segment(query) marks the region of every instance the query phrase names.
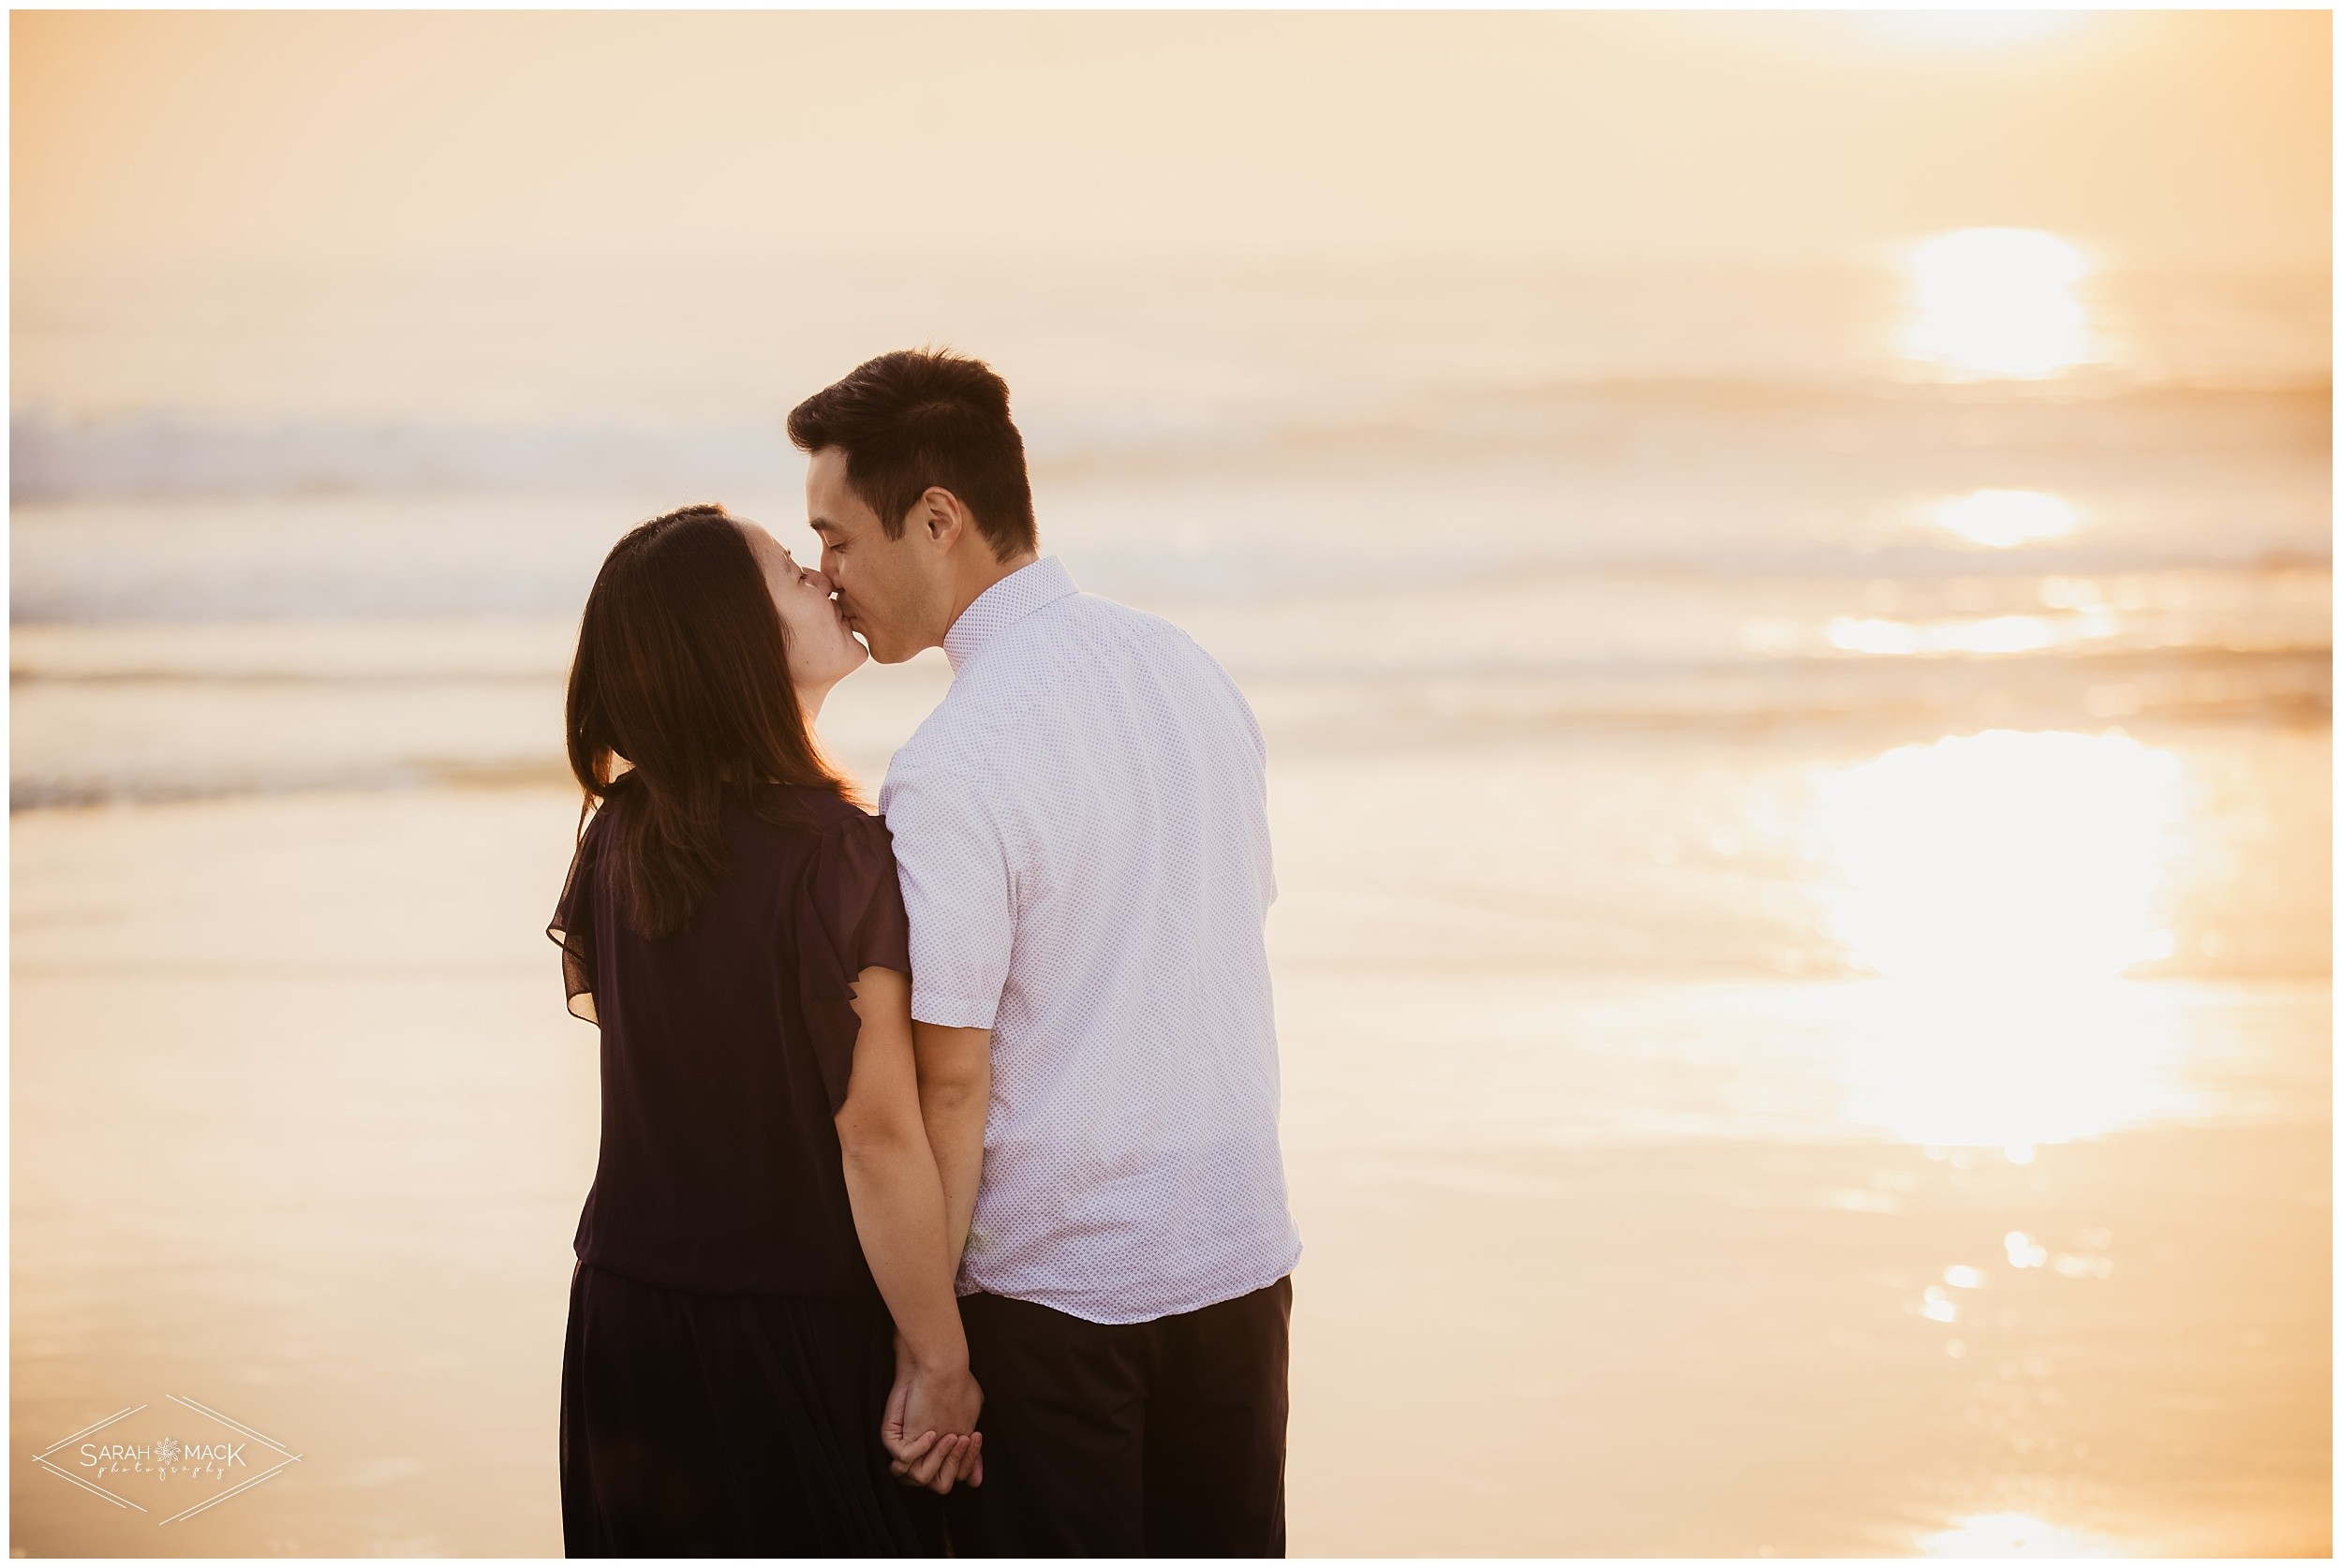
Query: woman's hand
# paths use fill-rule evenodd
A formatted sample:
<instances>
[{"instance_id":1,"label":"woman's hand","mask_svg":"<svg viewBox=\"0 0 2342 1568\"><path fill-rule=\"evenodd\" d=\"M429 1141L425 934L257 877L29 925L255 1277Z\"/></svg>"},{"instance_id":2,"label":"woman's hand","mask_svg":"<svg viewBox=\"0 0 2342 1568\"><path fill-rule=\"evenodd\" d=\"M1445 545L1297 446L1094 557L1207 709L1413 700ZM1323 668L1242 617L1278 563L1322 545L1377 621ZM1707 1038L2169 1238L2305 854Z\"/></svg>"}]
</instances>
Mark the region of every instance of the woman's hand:
<instances>
[{"instance_id":1,"label":"woman's hand","mask_svg":"<svg viewBox=\"0 0 2342 1568\"><path fill-rule=\"evenodd\" d=\"M892 1472L909 1483L946 1495L956 1482L982 1485L982 1434L973 1430L982 1405L982 1392L964 1364L938 1368L922 1368L910 1354L907 1344L897 1336L897 1375L888 1401L881 1441L890 1454Z\"/></svg>"},{"instance_id":2,"label":"woman's hand","mask_svg":"<svg viewBox=\"0 0 2342 1568\"><path fill-rule=\"evenodd\" d=\"M981 1437L973 1431L982 1396L970 1373L967 1345L953 1283L955 1262L946 1246L946 1212L940 1175L923 1122L918 1094L906 975L875 966L857 976L854 1007L861 1022L847 1094L836 1118L848 1195L863 1253L896 1325L897 1374L880 1433L898 1476L944 1494L962 1477L974 1484L980 1476Z\"/></svg>"}]
</instances>

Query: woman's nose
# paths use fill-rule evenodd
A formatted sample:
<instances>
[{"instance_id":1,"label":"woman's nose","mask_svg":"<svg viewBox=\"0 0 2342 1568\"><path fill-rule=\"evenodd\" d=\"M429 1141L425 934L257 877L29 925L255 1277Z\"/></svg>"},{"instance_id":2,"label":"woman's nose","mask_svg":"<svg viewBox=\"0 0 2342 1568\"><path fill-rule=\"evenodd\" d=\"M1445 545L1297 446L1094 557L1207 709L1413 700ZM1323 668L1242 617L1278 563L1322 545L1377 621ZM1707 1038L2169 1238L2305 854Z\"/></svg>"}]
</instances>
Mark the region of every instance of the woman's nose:
<instances>
[{"instance_id":1,"label":"woman's nose","mask_svg":"<svg viewBox=\"0 0 2342 1568\"><path fill-rule=\"evenodd\" d=\"M817 586L825 595L835 594L836 586L827 574L818 570L808 569L807 578Z\"/></svg>"}]
</instances>

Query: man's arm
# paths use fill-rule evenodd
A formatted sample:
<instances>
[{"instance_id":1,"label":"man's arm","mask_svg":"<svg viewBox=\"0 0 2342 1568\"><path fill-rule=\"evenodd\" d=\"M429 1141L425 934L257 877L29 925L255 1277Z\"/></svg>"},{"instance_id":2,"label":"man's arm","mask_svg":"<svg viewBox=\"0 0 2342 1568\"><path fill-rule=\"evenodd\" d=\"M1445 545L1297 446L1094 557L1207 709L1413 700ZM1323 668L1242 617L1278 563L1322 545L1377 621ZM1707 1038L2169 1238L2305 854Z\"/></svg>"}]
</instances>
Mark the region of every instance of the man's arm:
<instances>
[{"instance_id":1,"label":"man's arm","mask_svg":"<svg viewBox=\"0 0 2342 1568\"><path fill-rule=\"evenodd\" d=\"M973 768L943 770L906 763L898 752L883 798L910 924L914 1046L922 1117L944 1191L947 1254L956 1265L966 1244L981 1173L984 1130L990 1095L989 1039L1007 978L1015 925L1011 857Z\"/></svg>"},{"instance_id":2,"label":"man's arm","mask_svg":"<svg viewBox=\"0 0 2342 1568\"><path fill-rule=\"evenodd\" d=\"M990 1093L989 1028L949 1027L913 1021L919 1106L942 1186L947 1256L955 1272L966 1244L980 1181L985 1132Z\"/></svg>"}]
</instances>

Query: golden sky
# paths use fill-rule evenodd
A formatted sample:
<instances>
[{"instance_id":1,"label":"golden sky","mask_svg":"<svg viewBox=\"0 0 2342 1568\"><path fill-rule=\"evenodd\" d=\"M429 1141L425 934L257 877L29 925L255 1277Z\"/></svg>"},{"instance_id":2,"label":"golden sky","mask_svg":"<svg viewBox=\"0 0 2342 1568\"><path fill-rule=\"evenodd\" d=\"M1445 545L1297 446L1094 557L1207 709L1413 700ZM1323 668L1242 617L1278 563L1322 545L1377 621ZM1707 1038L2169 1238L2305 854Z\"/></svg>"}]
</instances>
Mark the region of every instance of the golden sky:
<instances>
[{"instance_id":1,"label":"golden sky","mask_svg":"<svg viewBox=\"0 0 2342 1568\"><path fill-rule=\"evenodd\" d=\"M2320 12L2157 12L2050 18L1621 13L223 13L21 12L12 16L13 238L19 266L614 260L698 247L718 255L1071 257L1142 253L1185 257L1727 261L1856 257L1934 229L1988 224L2053 229L2117 263L2321 267L2330 254L2330 17Z\"/></svg>"}]
</instances>

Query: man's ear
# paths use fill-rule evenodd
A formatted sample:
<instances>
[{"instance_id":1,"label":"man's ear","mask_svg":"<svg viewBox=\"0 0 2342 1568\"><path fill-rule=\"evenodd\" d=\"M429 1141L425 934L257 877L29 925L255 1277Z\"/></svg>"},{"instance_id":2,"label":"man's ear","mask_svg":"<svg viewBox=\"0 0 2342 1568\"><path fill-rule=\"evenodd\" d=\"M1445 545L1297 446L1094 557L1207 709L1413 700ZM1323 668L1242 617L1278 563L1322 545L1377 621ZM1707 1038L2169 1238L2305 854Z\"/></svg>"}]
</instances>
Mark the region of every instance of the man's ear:
<instances>
[{"instance_id":1,"label":"man's ear","mask_svg":"<svg viewBox=\"0 0 2342 1568\"><path fill-rule=\"evenodd\" d=\"M925 491L913 509L913 516L926 529L932 540L946 550L954 546L967 528L970 521L965 509L951 492L940 486L933 486Z\"/></svg>"}]
</instances>

